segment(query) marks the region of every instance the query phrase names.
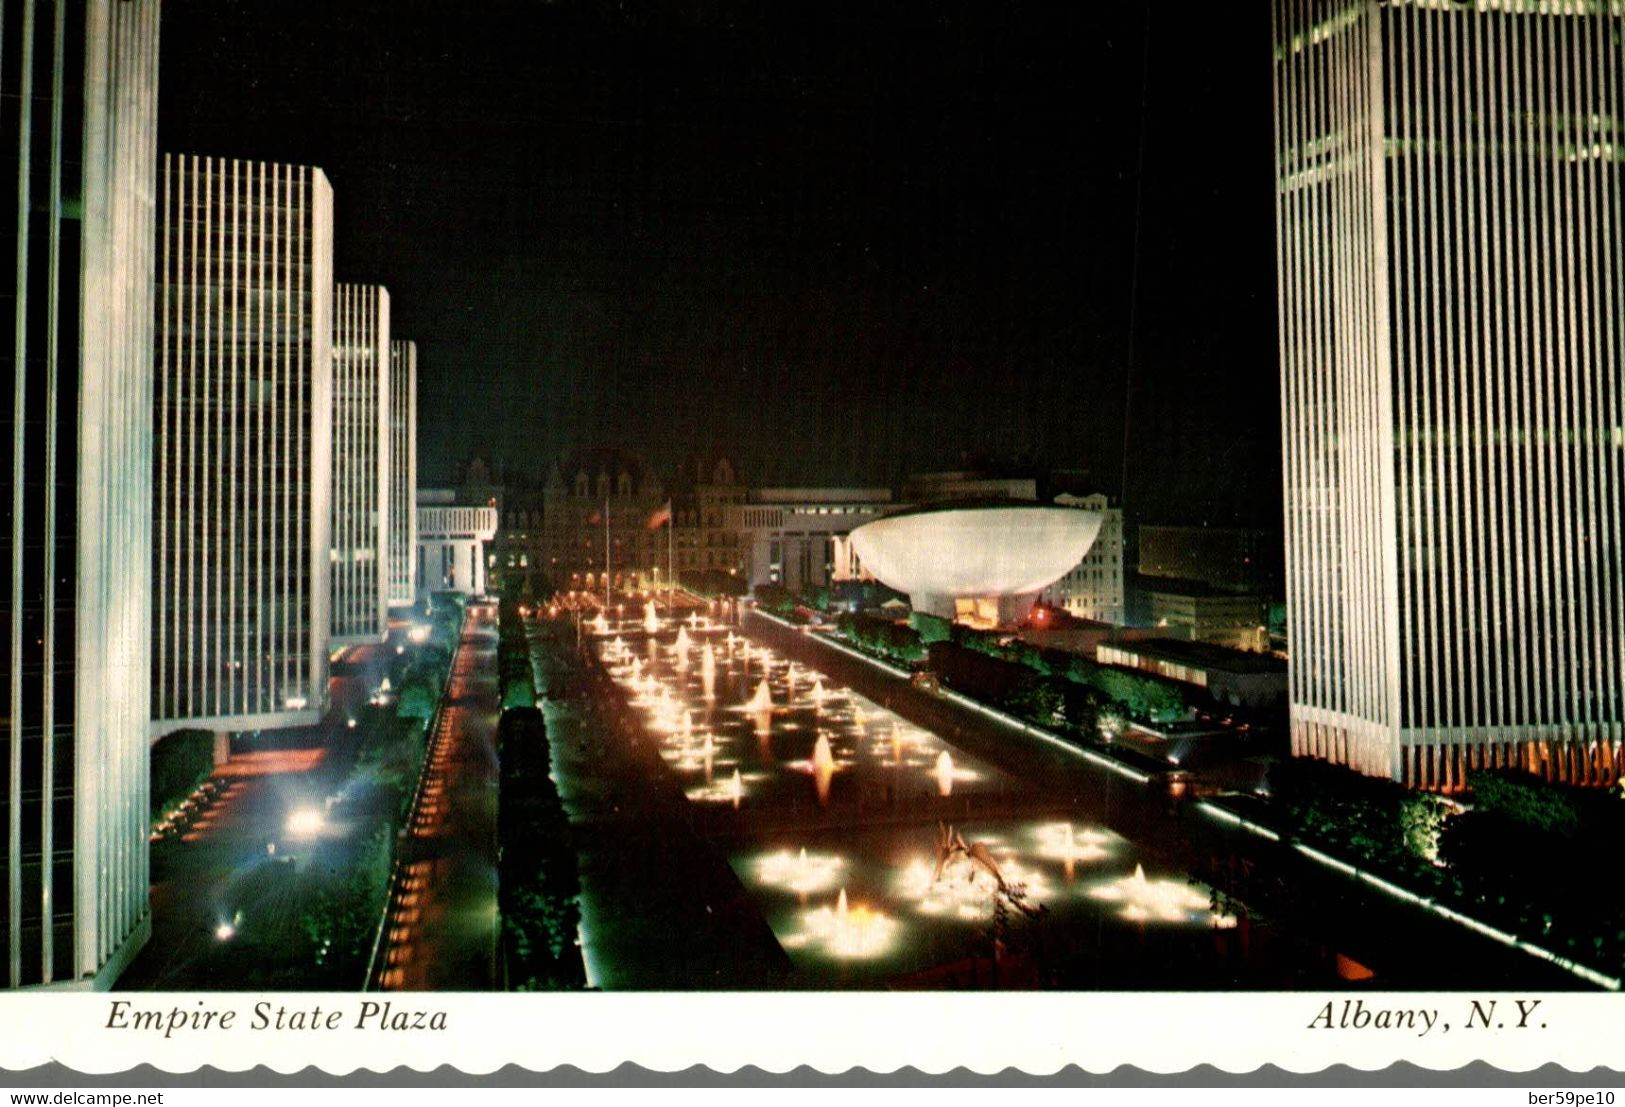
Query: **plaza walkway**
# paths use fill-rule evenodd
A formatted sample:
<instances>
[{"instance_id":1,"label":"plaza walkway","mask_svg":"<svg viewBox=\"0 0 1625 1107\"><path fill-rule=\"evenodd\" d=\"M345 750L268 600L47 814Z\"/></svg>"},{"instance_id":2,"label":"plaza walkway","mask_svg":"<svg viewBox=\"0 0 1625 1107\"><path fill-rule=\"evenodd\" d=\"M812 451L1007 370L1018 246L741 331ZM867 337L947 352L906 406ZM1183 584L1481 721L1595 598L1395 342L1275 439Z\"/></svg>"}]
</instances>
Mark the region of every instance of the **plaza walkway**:
<instances>
[{"instance_id":1,"label":"plaza walkway","mask_svg":"<svg viewBox=\"0 0 1625 1107\"><path fill-rule=\"evenodd\" d=\"M470 606L452 666L423 784L400 855L405 877L395 890L386 927L381 987L387 990L482 991L494 988L498 928L496 846L498 776L496 737L500 708L496 658L497 636L495 607L488 604Z\"/></svg>"}]
</instances>

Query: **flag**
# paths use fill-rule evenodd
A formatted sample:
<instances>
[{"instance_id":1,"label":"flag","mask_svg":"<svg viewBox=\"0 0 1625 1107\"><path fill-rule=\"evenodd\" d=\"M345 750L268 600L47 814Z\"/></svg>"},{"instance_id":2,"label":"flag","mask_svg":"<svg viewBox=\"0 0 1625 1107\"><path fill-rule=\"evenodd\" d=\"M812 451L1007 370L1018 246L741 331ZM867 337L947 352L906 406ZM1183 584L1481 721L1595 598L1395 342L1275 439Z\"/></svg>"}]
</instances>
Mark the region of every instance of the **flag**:
<instances>
[{"instance_id":1,"label":"flag","mask_svg":"<svg viewBox=\"0 0 1625 1107\"><path fill-rule=\"evenodd\" d=\"M656 510L649 518L646 525L648 530L654 530L670 522L672 518L672 504L669 499L665 504Z\"/></svg>"}]
</instances>

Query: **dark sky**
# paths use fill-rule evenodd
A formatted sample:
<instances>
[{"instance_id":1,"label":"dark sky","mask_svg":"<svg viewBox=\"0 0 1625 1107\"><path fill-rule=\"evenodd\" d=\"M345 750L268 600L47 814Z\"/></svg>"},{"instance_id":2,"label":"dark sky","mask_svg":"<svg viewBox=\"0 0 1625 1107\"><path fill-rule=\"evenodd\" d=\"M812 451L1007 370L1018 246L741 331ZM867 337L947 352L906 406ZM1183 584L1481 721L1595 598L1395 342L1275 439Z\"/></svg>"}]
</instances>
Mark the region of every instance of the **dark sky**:
<instances>
[{"instance_id":1,"label":"dark sky","mask_svg":"<svg viewBox=\"0 0 1625 1107\"><path fill-rule=\"evenodd\" d=\"M606 443L635 449L664 469L689 449L718 445L736 454L755 483L892 482L912 468L952 466L962 449L1091 470L1104 491L1123 488L1125 398L1133 381L1125 499L1139 518L1275 522L1280 502L1267 12L1244 5L1163 5L994 2L852 3L537 0L463 5L365 0L165 0L159 137L163 150L320 164L335 186L337 277L389 286L396 335L419 341L423 483L447 480L457 462L476 451L533 471L568 446Z\"/></svg>"}]
</instances>

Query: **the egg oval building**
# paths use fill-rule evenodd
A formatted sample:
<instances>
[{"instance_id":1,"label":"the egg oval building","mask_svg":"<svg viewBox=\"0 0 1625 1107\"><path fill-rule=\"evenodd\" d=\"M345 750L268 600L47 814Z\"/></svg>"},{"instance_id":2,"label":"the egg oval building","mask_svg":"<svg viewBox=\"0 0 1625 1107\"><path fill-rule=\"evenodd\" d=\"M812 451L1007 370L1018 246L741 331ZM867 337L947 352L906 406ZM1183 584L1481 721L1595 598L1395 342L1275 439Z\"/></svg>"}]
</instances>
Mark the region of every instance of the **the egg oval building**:
<instances>
[{"instance_id":1,"label":"the egg oval building","mask_svg":"<svg viewBox=\"0 0 1625 1107\"><path fill-rule=\"evenodd\" d=\"M957 503L898 512L859 527L850 534L853 548L866 569L889 587L908 593L913 609L979 626L1008 625L1024 619L1042 589L1075 567L1092 546L1104 518L1098 511L1040 504L1000 501L981 504Z\"/></svg>"}]
</instances>

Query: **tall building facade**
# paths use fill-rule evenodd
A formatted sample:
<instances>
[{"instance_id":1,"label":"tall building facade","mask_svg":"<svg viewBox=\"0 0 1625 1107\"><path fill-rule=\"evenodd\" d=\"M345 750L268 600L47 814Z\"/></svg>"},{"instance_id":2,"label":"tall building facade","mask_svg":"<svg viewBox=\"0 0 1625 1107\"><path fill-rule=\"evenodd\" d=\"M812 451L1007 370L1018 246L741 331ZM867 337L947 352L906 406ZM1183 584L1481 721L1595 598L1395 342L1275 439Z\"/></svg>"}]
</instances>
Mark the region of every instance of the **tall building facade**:
<instances>
[{"instance_id":1,"label":"tall building facade","mask_svg":"<svg viewBox=\"0 0 1625 1107\"><path fill-rule=\"evenodd\" d=\"M387 634L390 464L389 445L390 300L387 290L376 285L339 284L334 291L332 421L333 429L331 551L332 593L331 642L335 646L377 642Z\"/></svg>"},{"instance_id":2,"label":"tall building facade","mask_svg":"<svg viewBox=\"0 0 1625 1107\"><path fill-rule=\"evenodd\" d=\"M1112 507L1107 496L1097 493L1081 496L1066 494L1057 497L1055 502L1101 512L1102 523L1094 542L1079 564L1045 590L1045 599L1078 618L1121 626L1126 620L1125 589L1124 525L1122 508Z\"/></svg>"},{"instance_id":3,"label":"tall building facade","mask_svg":"<svg viewBox=\"0 0 1625 1107\"><path fill-rule=\"evenodd\" d=\"M1620 368L1625 349L1625 6L1620 0L1339 3L1276 0L1273 6L1277 228L1293 750L1417 786L1453 790L1475 766L1510 766L1581 784L1615 781L1621 770L1625 609L1621 490L1625 485L1625 399Z\"/></svg>"},{"instance_id":4,"label":"tall building facade","mask_svg":"<svg viewBox=\"0 0 1625 1107\"><path fill-rule=\"evenodd\" d=\"M155 736L183 726L230 730L297 725L317 721L326 701L332 420L332 193L324 174L316 168L208 157L164 155L160 187L153 485L154 491L152 728Z\"/></svg>"},{"instance_id":5,"label":"tall building facade","mask_svg":"<svg viewBox=\"0 0 1625 1107\"><path fill-rule=\"evenodd\" d=\"M156 0L88 0L81 3L0 5L0 241L13 267L0 303L0 362L14 389L6 413L10 481L0 560L8 570L0 587L0 648L6 675L0 697L0 819L5 841L0 947L5 953L4 986L108 987L150 934L148 859L149 582L146 567L151 538L153 243L159 4Z\"/></svg>"},{"instance_id":6,"label":"tall building facade","mask_svg":"<svg viewBox=\"0 0 1625 1107\"><path fill-rule=\"evenodd\" d=\"M392 339L390 343L389 394L390 447L389 452L389 493L388 605L393 606L411 605L416 599L417 529L417 353L415 341Z\"/></svg>"}]
</instances>

